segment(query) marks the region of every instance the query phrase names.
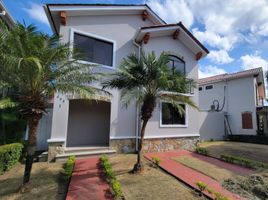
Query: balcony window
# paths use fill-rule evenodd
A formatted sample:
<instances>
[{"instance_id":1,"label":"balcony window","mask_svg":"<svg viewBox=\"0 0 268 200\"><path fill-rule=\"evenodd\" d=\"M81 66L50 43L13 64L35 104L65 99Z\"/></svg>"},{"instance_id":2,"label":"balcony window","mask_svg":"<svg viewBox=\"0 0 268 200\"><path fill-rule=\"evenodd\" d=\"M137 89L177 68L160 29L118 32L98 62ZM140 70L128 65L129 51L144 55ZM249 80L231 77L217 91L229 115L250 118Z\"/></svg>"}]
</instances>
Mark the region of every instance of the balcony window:
<instances>
[{"instance_id":1,"label":"balcony window","mask_svg":"<svg viewBox=\"0 0 268 200\"><path fill-rule=\"evenodd\" d=\"M169 61L168 66L170 70L174 73L174 71L179 71L183 74L185 75L185 62L181 59L175 56L171 55L169 55Z\"/></svg>"}]
</instances>

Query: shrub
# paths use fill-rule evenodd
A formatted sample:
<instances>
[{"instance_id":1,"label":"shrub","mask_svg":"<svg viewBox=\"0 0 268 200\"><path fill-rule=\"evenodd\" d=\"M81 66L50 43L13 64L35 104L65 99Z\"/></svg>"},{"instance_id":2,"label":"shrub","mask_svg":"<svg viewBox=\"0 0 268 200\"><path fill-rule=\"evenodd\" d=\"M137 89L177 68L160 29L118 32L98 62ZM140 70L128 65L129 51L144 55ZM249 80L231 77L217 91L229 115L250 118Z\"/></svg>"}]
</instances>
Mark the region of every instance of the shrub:
<instances>
[{"instance_id":1,"label":"shrub","mask_svg":"<svg viewBox=\"0 0 268 200\"><path fill-rule=\"evenodd\" d=\"M122 197L123 193L122 195L121 185L118 180L114 179L112 179L111 184L111 186L114 192L116 197Z\"/></svg>"},{"instance_id":2,"label":"shrub","mask_svg":"<svg viewBox=\"0 0 268 200\"><path fill-rule=\"evenodd\" d=\"M239 165L246 167L255 169L258 168L264 168L268 169L268 165L264 163L256 161L241 157L238 157L226 154L223 154L219 157L223 160L227 162Z\"/></svg>"},{"instance_id":3,"label":"shrub","mask_svg":"<svg viewBox=\"0 0 268 200\"><path fill-rule=\"evenodd\" d=\"M207 187L208 186L204 183L200 181L199 180L196 184L196 185L199 189L201 192L205 190Z\"/></svg>"},{"instance_id":4,"label":"shrub","mask_svg":"<svg viewBox=\"0 0 268 200\"><path fill-rule=\"evenodd\" d=\"M75 156L70 156L65 164L64 168L65 172L65 177L67 180L72 176L73 168L74 170L75 160L76 160Z\"/></svg>"},{"instance_id":5,"label":"shrub","mask_svg":"<svg viewBox=\"0 0 268 200\"><path fill-rule=\"evenodd\" d=\"M231 200L231 199L218 192L216 192L214 193L215 197L215 200Z\"/></svg>"},{"instance_id":6,"label":"shrub","mask_svg":"<svg viewBox=\"0 0 268 200\"><path fill-rule=\"evenodd\" d=\"M112 167L107 156L106 155L102 155L100 159L102 168L106 176L108 181L110 184L115 196L118 197L122 197L123 195L121 187L121 185L117 179L116 181L116 178L112 169Z\"/></svg>"},{"instance_id":7,"label":"shrub","mask_svg":"<svg viewBox=\"0 0 268 200\"><path fill-rule=\"evenodd\" d=\"M1 146L0 147L0 174L4 172L4 171L8 171L10 169L18 162L20 157L22 153L23 145L19 143L11 143L13 144L9 144Z\"/></svg>"},{"instance_id":8,"label":"shrub","mask_svg":"<svg viewBox=\"0 0 268 200\"><path fill-rule=\"evenodd\" d=\"M202 192L206 190L207 192L213 196L215 200L229 200L231 199L227 197L220 193L215 191L207 186L204 182L200 181L199 180L196 184L196 185L199 189L202 195Z\"/></svg>"},{"instance_id":9,"label":"shrub","mask_svg":"<svg viewBox=\"0 0 268 200\"><path fill-rule=\"evenodd\" d=\"M156 166L159 166L161 161L159 157L154 156L153 158L152 156L152 160Z\"/></svg>"},{"instance_id":10,"label":"shrub","mask_svg":"<svg viewBox=\"0 0 268 200\"><path fill-rule=\"evenodd\" d=\"M202 147L196 147L195 152L199 154L206 155L208 155L208 150L206 148Z\"/></svg>"}]
</instances>

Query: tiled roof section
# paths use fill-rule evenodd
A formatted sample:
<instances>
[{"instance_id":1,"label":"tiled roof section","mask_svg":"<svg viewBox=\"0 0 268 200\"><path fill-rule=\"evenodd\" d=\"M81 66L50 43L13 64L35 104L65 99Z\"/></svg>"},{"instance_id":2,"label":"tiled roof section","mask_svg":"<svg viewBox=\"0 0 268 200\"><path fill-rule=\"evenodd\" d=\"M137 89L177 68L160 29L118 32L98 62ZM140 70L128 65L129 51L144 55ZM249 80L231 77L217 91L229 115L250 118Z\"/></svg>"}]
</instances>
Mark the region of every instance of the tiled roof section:
<instances>
[{"instance_id":1,"label":"tiled roof section","mask_svg":"<svg viewBox=\"0 0 268 200\"><path fill-rule=\"evenodd\" d=\"M250 76L254 75L258 75L258 74L262 73L262 68L260 67L261 68L256 68L248 70L240 71L241 72L229 73L229 74L227 73L214 76L200 79L199 78L198 83L199 85L203 85L211 83L219 82L227 80L236 79Z\"/></svg>"},{"instance_id":2,"label":"tiled roof section","mask_svg":"<svg viewBox=\"0 0 268 200\"><path fill-rule=\"evenodd\" d=\"M207 53L209 53L208 49L203 45L201 43L186 27L181 23L183 22L180 22L176 24L170 24L156 25L141 27L141 29L145 29L158 28L163 28L167 27L178 26L182 28L197 44Z\"/></svg>"}]
</instances>

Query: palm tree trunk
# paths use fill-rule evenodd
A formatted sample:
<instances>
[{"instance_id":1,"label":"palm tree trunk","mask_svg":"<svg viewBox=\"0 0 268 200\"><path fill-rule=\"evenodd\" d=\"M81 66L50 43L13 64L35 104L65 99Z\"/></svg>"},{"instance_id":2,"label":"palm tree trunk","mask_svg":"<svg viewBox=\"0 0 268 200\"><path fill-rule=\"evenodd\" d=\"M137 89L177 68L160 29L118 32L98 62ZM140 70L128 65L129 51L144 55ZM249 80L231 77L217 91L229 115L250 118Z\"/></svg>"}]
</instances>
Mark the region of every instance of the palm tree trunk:
<instances>
[{"instance_id":1,"label":"palm tree trunk","mask_svg":"<svg viewBox=\"0 0 268 200\"><path fill-rule=\"evenodd\" d=\"M141 132L139 140L138 149L137 159L137 163L135 164L133 169L132 172L135 173L142 171L141 155L141 153L143 145L143 141L145 133L146 126L149 120L150 119L145 118L147 119L144 119L142 125Z\"/></svg>"},{"instance_id":2,"label":"palm tree trunk","mask_svg":"<svg viewBox=\"0 0 268 200\"><path fill-rule=\"evenodd\" d=\"M38 116L34 116L34 117L29 119L28 122L29 129L28 138L27 152L26 159L24 176L23 181L23 185L27 184L30 180L30 176L32 168L33 161L36 148L36 140L38 124L40 120L40 117Z\"/></svg>"}]
</instances>

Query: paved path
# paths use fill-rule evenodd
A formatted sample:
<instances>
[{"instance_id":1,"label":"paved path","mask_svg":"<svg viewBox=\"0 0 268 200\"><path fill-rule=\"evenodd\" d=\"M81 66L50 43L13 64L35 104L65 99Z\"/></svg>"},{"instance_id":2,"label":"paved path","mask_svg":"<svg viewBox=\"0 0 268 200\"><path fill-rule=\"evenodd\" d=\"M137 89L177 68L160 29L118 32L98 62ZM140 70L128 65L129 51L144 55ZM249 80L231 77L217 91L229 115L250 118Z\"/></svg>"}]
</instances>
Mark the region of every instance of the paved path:
<instances>
[{"instance_id":1,"label":"paved path","mask_svg":"<svg viewBox=\"0 0 268 200\"><path fill-rule=\"evenodd\" d=\"M196 182L201 181L207 184L211 188L216 191L219 192L228 197L235 200L239 200L244 199L224 189L219 182L197 171L179 163L179 162L172 160L173 157L185 156L189 156L196 157L202 160L215 164L239 174L249 174L253 172L253 171L218 160L213 158L207 159L203 158L206 156L197 155L188 151L184 150L179 151L175 151L155 153L149 153L145 154L145 158L151 160L152 157L155 156L159 157L161 160L160 167L180 180L190 186L197 189ZM204 193L209 196L211 194Z\"/></svg>"},{"instance_id":2,"label":"paved path","mask_svg":"<svg viewBox=\"0 0 268 200\"><path fill-rule=\"evenodd\" d=\"M67 195L66 200L113 200L112 195L110 192L108 183L105 181L103 172L100 168L99 163L99 158L89 158L76 160L76 161L73 173L71 179Z\"/></svg>"}]
</instances>

